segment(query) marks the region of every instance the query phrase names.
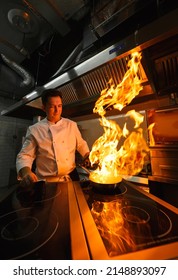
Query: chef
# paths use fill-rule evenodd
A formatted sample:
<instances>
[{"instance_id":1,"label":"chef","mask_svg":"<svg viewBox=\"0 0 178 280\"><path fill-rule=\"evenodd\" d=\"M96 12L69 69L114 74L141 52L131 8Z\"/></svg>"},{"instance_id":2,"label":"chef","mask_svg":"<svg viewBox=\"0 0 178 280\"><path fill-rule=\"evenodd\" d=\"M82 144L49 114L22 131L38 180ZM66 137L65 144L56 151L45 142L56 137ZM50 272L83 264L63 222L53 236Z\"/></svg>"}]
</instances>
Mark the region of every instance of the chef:
<instances>
[{"instance_id":1,"label":"chef","mask_svg":"<svg viewBox=\"0 0 178 280\"><path fill-rule=\"evenodd\" d=\"M29 127L26 134L23 145L16 159L16 166L18 178L22 183L27 185L40 180L45 180L51 182L70 180L80 180L76 169L75 156L76 150L83 157L84 161L88 162L89 150L87 142L82 137L77 125L74 121L62 117L62 95L57 89L48 89L43 92L42 97L42 106L46 114L46 118ZM35 164L35 170L31 167Z\"/></svg>"}]
</instances>

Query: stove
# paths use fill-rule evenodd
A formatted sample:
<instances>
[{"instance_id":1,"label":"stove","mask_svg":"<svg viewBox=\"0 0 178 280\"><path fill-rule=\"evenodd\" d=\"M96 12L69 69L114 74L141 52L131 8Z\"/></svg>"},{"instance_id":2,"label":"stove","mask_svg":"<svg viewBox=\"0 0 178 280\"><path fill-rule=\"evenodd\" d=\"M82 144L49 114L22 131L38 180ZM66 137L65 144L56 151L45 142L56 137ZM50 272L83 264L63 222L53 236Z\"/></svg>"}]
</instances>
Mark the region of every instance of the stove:
<instances>
[{"instance_id":1,"label":"stove","mask_svg":"<svg viewBox=\"0 0 178 280\"><path fill-rule=\"evenodd\" d=\"M0 260L15 260L19 259L26 260L40 259L59 260L78 260L127 259L174 259L178 258L178 209L148 193L142 191L131 183L124 180L117 187L114 192L108 194L96 189L90 183L72 182L73 181L56 183L37 182L28 188L23 188L18 185L16 189L5 199L0 204Z\"/></svg>"},{"instance_id":2,"label":"stove","mask_svg":"<svg viewBox=\"0 0 178 280\"><path fill-rule=\"evenodd\" d=\"M64 183L57 184L53 183L38 182L28 187L24 188L18 185L14 192L5 199L0 205L0 260L15 259L71 259L70 244L69 216L68 195L68 185Z\"/></svg>"},{"instance_id":3,"label":"stove","mask_svg":"<svg viewBox=\"0 0 178 280\"><path fill-rule=\"evenodd\" d=\"M114 193L105 193L101 190L95 189L91 182L86 182L80 186L76 184L75 189L83 224L90 255L92 259L174 259L178 258L178 209L171 205L142 190L137 186L123 179L114 191Z\"/></svg>"}]
</instances>

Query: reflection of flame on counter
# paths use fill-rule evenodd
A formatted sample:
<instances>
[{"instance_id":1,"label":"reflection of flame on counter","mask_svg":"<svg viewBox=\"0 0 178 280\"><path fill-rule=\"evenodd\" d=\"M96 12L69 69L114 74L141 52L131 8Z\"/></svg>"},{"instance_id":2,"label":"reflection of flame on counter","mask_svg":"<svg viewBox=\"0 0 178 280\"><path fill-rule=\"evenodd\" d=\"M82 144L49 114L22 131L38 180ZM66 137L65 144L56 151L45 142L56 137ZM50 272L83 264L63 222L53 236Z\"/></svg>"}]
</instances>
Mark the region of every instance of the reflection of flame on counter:
<instances>
[{"instance_id":1,"label":"reflection of flame on counter","mask_svg":"<svg viewBox=\"0 0 178 280\"><path fill-rule=\"evenodd\" d=\"M137 175L142 169L144 164L144 160L147 155L149 150L146 142L143 136L143 130L139 127L143 120L143 116L133 110L128 112L127 115L135 121L134 131L130 132L127 128L126 122L122 130L115 121L106 119L105 115L106 113L106 109L110 109L114 108L120 110L132 101L135 96L137 96L142 89L141 82L139 76L139 66L141 58L141 54L137 52L132 54L132 58L128 63L128 70L125 74L121 83L116 86L114 86L111 79L109 83L109 88L104 89L96 103L93 112L97 113L101 116L100 123L104 130L104 134L96 140L92 147L90 154L90 161L92 165L97 165L98 167L95 171L91 172L90 177L91 180L99 183L116 183L122 180L122 175ZM118 149L119 141L126 139L119 150Z\"/></svg>"},{"instance_id":2,"label":"reflection of flame on counter","mask_svg":"<svg viewBox=\"0 0 178 280\"><path fill-rule=\"evenodd\" d=\"M91 213L105 245L107 250L110 257L134 251L139 247L142 247L140 245L145 238L145 234L151 240L151 236L150 227L148 222L150 217L145 211L137 207L133 207L129 206L122 207L121 203L118 201L105 202L95 201L92 205Z\"/></svg>"},{"instance_id":3,"label":"reflection of flame on counter","mask_svg":"<svg viewBox=\"0 0 178 280\"><path fill-rule=\"evenodd\" d=\"M135 248L135 244L129 232L124 226L124 220L121 213L120 208L121 210L121 204L120 206L119 202L114 201L110 202L101 202L97 201L93 203L91 211L93 217L100 234L103 239L107 249L110 256L112 256L120 254L127 252L128 248Z\"/></svg>"}]
</instances>

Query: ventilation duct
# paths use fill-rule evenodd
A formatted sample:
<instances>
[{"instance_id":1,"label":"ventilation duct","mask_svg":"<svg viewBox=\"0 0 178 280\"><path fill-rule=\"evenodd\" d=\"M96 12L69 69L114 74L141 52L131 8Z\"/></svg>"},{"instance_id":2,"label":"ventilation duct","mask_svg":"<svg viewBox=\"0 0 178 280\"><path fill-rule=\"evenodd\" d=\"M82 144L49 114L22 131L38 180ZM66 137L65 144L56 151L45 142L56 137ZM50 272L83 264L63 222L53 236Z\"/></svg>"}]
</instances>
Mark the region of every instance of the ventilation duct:
<instances>
[{"instance_id":1,"label":"ventilation duct","mask_svg":"<svg viewBox=\"0 0 178 280\"><path fill-rule=\"evenodd\" d=\"M9 59L3 54L1 54L1 56L4 62L13 70L22 78L22 81L20 85L22 87L28 87L30 89L34 87L35 81L34 83L34 78L21 66L19 65L15 62Z\"/></svg>"}]
</instances>

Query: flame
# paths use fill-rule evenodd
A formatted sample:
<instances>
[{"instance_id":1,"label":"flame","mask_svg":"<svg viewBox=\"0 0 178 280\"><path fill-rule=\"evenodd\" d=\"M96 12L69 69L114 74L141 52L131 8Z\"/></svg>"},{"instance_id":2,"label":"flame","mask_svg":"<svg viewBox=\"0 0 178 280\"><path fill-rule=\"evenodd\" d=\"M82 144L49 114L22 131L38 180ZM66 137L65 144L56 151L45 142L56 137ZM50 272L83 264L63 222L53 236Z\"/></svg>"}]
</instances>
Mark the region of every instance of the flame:
<instances>
[{"instance_id":1,"label":"flame","mask_svg":"<svg viewBox=\"0 0 178 280\"><path fill-rule=\"evenodd\" d=\"M117 201L104 202L98 201L94 201L92 205L91 213L105 245L107 250L110 257L120 254L128 253L128 251L133 251L137 249L138 243L141 243L145 238L145 233L151 240L151 233L149 223L142 217L137 216L132 209L132 207L126 206L127 210L127 214L123 212L122 202L117 200ZM125 200L126 204L127 206L127 202Z\"/></svg>"},{"instance_id":2,"label":"flame","mask_svg":"<svg viewBox=\"0 0 178 280\"><path fill-rule=\"evenodd\" d=\"M137 96L142 89L141 83L138 72L141 58L141 53L135 52L132 57L128 64L129 69L125 74L121 83L116 86L112 83L112 78L109 82L110 87L103 90L99 98L96 102L93 111L101 116L100 123L104 130L103 135L96 140L93 145L89 156L91 164L99 166L95 170L90 173L90 180L99 183L116 183L122 181L122 175L133 175L137 174L142 170L145 156L146 156L149 150L143 136L143 132L139 125L143 122L144 116L134 110L129 111L126 115L135 121L134 131L130 132L127 128L126 122L122 130L116 122L109 120L105 117L106 109L110 109L114 108L120 110L131 102L135 96ZM119 150L120 141L125 139L124 143Z\"/></svg>"},{"instance_id":3,"label":"flame","mask_svg":"<svg viewBox=\"0 0 178 280\"><path fill-rule=\"evenodd\" d=\"M99 98L96 102L93 112L100 114L100 123L104 131L103 135L94 142L89 158L92 165L97 165L96 169L90 173L90 180L99 183L109 184L113 183L117 183L121 181L123 175L136 175L142 170L145 159L148 154L149 149L143 135L143 131L140 126L144 119L143 115L133 110L127 112L126 116L134 122L133 128L130 132L126 121L122 129L117 123L112 120L108 120L105 116L106 110L115 108L121 111L122 109L132 101L135 96L137 96L142 89L141 83L138 72L141 58L141 54L136 52L132 54L132 57L128 64L129 68L120 84L114 86L111 78L108 84L110 87L103 90ZM93 202L91 212L95 222L108 252L110 256L114 256L120 254L136 250L138 245L136 235L139 235L139 242L141 242L141 236L149 235L150 231L149 224L141 218L137 217L128 207L127 218L125 213L123 216L121 200L107 202L95 201ZM130 222L130 218L134 218L134 223Z\"/></svg>"},{"instance_id":4,"label":"flame","mask_svg":"<svg viewBox=\"0 0 178 280\"><path fill-rule=\"evenodd\" d=\"M150 146L156 145L155 144L155 142L153 134L153 128L155 125L155 123L151 123L153 124L150 124L148 128L149 134Z\"/></svg>"},{"instance_id":5,"label":"flame","mask_svg":"<svg viewBox=\"0 0 178 280\"><path fill-rule=\"evenodd\" d=\"M143 121L144 119L144 117L140 114L134 110L132 110L128 112L125 114L129 116L135 121L135 125L134 128L138 128Z\"/></svg>"},{"instance_id":6,"label":"flame","mask_svg":"<svg viewBox=\"0 0 178 280\"><path fill-rule=\"evenodd\" d=\"M94 113L98 113L100 116L104 116L106 112L105 108L106 109L113 108L120 110L120 111L134 99L139 93L142 89L143 88L141 85L140 79L138 74L139 66L141 59L141 53L136 52L132 54L132 57L130 61L129 59L128 65L129 69L128 70L125 74L121 83L116 86L113 83L111 78L109 82L110 87L103 90L98 100L96 101L95 106L93 110Z\"/></svg>"},{"instance_id":7,"label":"flame","mask_svg":"<svg viewBox=\"0 0 178 280\"><path fill-rule=\"evenodd\" d=\"M124 221L123 217L121 213L121 205L120 203L115 201L109 202L101 202L97 201L93 203L92 207L91 212L101 236L105 241L106 245L106 247L109 251L109 256L113 256L119 253L124 253L127 246L131 248L135 248L135 244L134 241L130 235L128 230L124 225Z\"/></svg>"},{"instance_id":8,"label":"flame","mask_svg":"<svg viewBox=\"0 0 178 280\"><path fill-rule=\"evenodd\" d=\"M98 168L94 171L90 173L90 179L93 181L103 183L107 182L112 183L116 183L119 181L120 175L118 172L117 165L117 147L120 139L122 135L122 131L118 124L111 120L107 120L106 118L102 118L102 122L101 123L104 129L104 133L101 137L96 140L94 144L90 153L90 160L92 164L97 164Z\"/></svg>"}]
</instances>

